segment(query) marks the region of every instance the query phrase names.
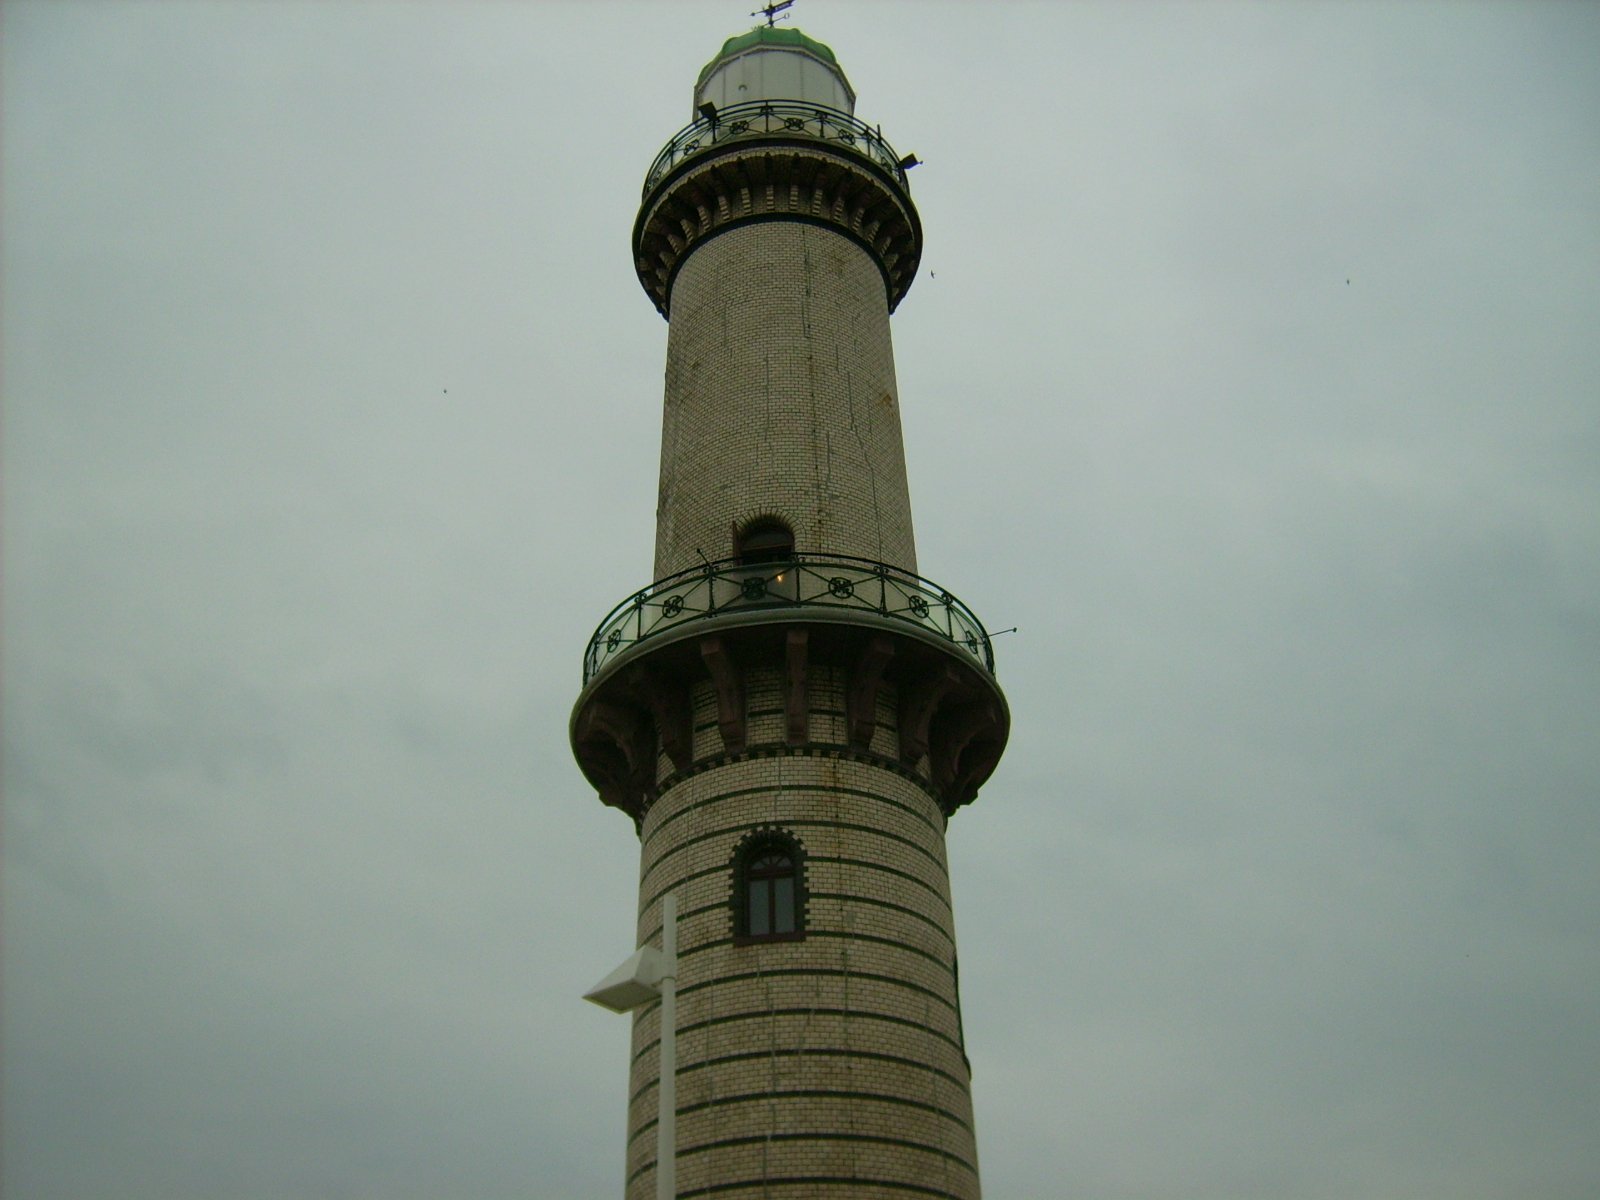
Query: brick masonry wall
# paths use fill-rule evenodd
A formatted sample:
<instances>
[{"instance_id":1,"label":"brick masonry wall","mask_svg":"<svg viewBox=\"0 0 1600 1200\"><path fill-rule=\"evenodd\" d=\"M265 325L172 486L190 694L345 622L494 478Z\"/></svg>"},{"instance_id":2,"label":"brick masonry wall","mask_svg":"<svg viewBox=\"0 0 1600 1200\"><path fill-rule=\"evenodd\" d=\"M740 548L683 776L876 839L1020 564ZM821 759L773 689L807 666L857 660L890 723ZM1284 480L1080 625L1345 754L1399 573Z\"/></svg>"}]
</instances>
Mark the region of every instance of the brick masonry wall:
<instances>
[{"instance_id":1,"label":"brick masonry wall","mask_svg":"<svg viewBox=\"0 0 1600 1200\"><path fill-rule=\"evenodd\" d=\"M660 945L661 896L672 889L679 902L678 1179L680 1196L978 1196L968 1067L963 1051L955 975L955 946L942 812L920 782L873 762L830 756L825 748L760 756L783 745L777 702L780 667L776 663L745 670L752 756L718 761L714 706L704 694L696 696L696 753L712 761L668 784L647 814L641 832L639 941ZM732 862L739 841L757 827L783 828L804 845L807 900L804 940L733 945ZM653 1197L659 1032L659 1006L652 1005L635 1016L627 1165L630 1200ZM843 741L844 679L825 668L812 681L809 706L813 739ZM873 750L893 756L895 696L886 688Z\"/></svg>"},{"instance_id":2,"label":"brick masonry wall","mask_svg":"<svg viewBox=\"0 0 1600 1200\"><path fill-rule=\"evenodd\" d=\"M838 232L799 221L771 221L732 228L695 247L677 274L671 297L655 567L656 579L699 563L699 550L712 560L731 556L733 527L758 515L775 514L792 525L798 551L861 555L914 571L916 564L884 279L868 252Z\"/></svg>"}]
</instances>

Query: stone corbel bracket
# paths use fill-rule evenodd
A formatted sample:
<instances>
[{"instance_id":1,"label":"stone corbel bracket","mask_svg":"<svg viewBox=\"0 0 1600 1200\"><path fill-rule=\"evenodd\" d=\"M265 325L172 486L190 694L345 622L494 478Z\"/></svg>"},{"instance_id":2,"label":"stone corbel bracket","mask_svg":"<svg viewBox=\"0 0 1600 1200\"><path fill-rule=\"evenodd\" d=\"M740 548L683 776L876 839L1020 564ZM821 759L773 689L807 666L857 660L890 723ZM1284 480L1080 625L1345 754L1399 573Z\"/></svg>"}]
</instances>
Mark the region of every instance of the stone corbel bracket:
<instances>
[{"instance_id":1,"label":"stone corbel bracket","mask_svg":"<svg viewBox=\"0 0 1600 1200\"><path fill-rule=\"evenodd\" d=\"M787 620L725 626L699 636L642 647L631 660L597 676L579 697L570 726L578 764L603 799L640 822L658 793L676 779L719 762L755 755L816 753L872 761L920 781L947 814L973 800L998 763L1009 735L1009 709L993 675L962 650L897 631L890 624L852 625ZM746 680L770 671L778 682L784 717L781 741L751 744ZM828 704L810 693L823 668L845 681L844 741L813 741L813 705ZM690 698L696 685L709 683L716 700L717 735L694 751ZM880 698L888 688L897 710L898 744L874 749Z\"/></svg>"}]
</instances>

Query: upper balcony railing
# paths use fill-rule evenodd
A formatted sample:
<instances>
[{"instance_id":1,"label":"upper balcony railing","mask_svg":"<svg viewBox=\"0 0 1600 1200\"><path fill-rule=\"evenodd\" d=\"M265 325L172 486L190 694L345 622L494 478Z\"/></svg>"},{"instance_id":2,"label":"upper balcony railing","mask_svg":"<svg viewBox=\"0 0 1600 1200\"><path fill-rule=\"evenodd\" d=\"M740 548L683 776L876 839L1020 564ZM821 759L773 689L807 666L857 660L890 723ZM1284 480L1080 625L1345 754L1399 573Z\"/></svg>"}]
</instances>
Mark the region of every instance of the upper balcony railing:
<instances>
[{"instance_id":1,"label":"upper balcony railing","mask_svg":"<svg viewBox=\"0 0 1600 1200\"><path fill-rule=\"evenodd\" d=\"M660 152L647 173L643 190L646 195L676 165L703 151L735 139L777 136L813 139L855 151L890 173L903 189L908 185L902 160L877 129L844 112L802 101L768 100L732 105L717 112L716 117L699 119L676 134Z\"/></svg>"},{"instance_id":2,"label":"upper balcony railing","mask_svg":"<svg viewBox=\"0 0 1600 1200\"><path fill-rule=\"evenodd\" d=\"M767 610L806 609L850 610L902 622L962 649L992 675L995 665L989 636L978 618L951 594L919 576L872 560L843 556L796 554L781 560L757 563L727 560L694 567L658 581L619 604L597 627L584 658L584 683L631 648L651 638L700 621Z\"/></svg>"}]
</instances>

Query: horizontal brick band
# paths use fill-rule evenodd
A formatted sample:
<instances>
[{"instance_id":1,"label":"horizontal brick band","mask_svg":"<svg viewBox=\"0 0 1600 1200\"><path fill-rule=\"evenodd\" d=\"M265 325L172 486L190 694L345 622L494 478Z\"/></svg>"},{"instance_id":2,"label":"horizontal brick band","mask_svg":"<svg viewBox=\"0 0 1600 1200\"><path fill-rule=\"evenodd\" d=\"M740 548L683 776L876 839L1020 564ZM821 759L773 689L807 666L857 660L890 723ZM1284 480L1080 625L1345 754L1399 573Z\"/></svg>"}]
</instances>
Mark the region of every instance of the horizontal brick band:
<instances>
[{"instance_id":1,"label":"horizontal brick band","mask_svg":"<svg viewBox=\"0 0 1600 1200\"><path fill-rule=\"evenodd\" d=\"M691 1200L698 1197L729 1192L748 1188L758 1192L764 1197L774 1188L791 1188L806 1189L803 1195L814 1196L818 1187L837 1187L850 1189L841 1194L847 1197L861 1194L860 1189L871 1188L894 1190L921 1197L934 1197L940 1200L965 1200L966 1195L926 1185L900 1181L851 1176L805 1175L730 1181L678 1192L678 1200Z\"/></svg>"},{"instance_id":2,"label":"horizontal brick band","mask_svg":"<svg viewBox=\"0 0 1600 1200\"><path fill-rule=\"evenodd\" d=\"M954 1011L958 1006L948 998L930 989L897 977L858 971L843 971L826 968L779 968L721 976L677 989L677 997L681 997L709 988L740 982L788 977L836 977L854 981L883 983L916 992Z\"/></svg>"},{"instance_id":3,"label":"horizontal brick band","mask_svg":"<svg viewBox=\"0 0 1600 1200\"><path fill-rule=\"evenodd\" d=\"M854 932L823 930L807 930L805 936L807 940L839 939L858 944L862 943L890 947L922 958L948 971L950 964L940 957L921 948L889 938ZM732 937L704 942L690 949L679 951L678 958L680 962L701 953L734 944ZM829 972L824 973L845 975L855 972Z\"/></svg>"},{"instance_id":4,"label":"horizontal brick band","mask_svg":"<svg viewBox=\"0 0 1600 1200\"><path fill-rule=\"evenodd\" d=\"M959 1115L939 1106L906 1097L856 1090L834 1089L790 1089L776 1088L768 1091L725 1096L695 1104L681 1106L676 1109L677 1116L682 1117L721 1106L798 1099L864 1100L921 1111L948 1120L970 1135L972 1131L971 1123ZM629 1145L657 1127L659 1118L651 1118L640 1125L628 1139Z\"/></svg>"},{"instance_id":5,"label":"horizontal brick band","mask_svg":"<svg viewBox=\"0 0 1600 1200\"><path fill-rule=\"evenodd\" d=\"M840 1048L792 1049L767 1049L724 1055L688 1064L680 1064L678 1071L679 1078L695 1071L743 1062L794 1057L838 1058L885 1064L929 1071L963 1090L968 1087L968 1080L956 1076L926 1061L878 1052ZM658 1080L653 1077L629 1096L630 1105L657 1086Z\"/></svg>"},{"instance_id":6,"label":"horizontal brick band","mask_svg":"<svg viewBox=\"0 0 1600 1200\"><path fill-rule=\"evenodd\" d=\"M739 788L713 794L697 800L662 818L649 834L641 839L641 849L646 852L652 840L668 826L696 811L726 801L754 795L767 795L817 791L875 801L905 813L942 836L944 831L942 824L936 824L925 814L900 801L877 792L831 784L792 783L775 786L763 785ZM657 800L655 806L659 807L667 796L663 788L662 798Z\"/></svg>"},{"instance_id":7,"label":"horizontal brick band","mask_svg":"<svg viewBox=\"0 0 1600 1200\"><path fill-rule=\"evenodd\" d=\"M679 1149L679 1162L692 1155L753 1144L808 1141L847 1142L876 1145L919 1151L943 1159L976 1175L975 1165L959 1155L945 1149L908 1139L892 1138L876 1135L841 1132L785 1132L730 1138ZM655 1166L652 1160L633 1172L628 1177L629 1184Z\"/></svg>"},{"instance_id":8,"label":"horizontal brick band","mask_svg":"<svg viewBox=\"0 0 1600 1200\"><path fill-rule=\"evenodd\" d=\"M868 1010L825 1007L793 1007L789 1008L766 1008L743 1012L726 1014L680 1026L677 1032L680 1040L687 1034L710 1027L740 1021L768 1021L775 1017L784 1016L807 1017L821 1015L882 1022L911 1029L948 1045L964 1056L964 1050L958 1040L931 1028L921 1022ZM650 1038L633 1056L633 1063L641 1060L657 1047L659 1038ZM637 1013L642 1014L648 1010L641 1008Z\"/></svg>"}]
</instances>

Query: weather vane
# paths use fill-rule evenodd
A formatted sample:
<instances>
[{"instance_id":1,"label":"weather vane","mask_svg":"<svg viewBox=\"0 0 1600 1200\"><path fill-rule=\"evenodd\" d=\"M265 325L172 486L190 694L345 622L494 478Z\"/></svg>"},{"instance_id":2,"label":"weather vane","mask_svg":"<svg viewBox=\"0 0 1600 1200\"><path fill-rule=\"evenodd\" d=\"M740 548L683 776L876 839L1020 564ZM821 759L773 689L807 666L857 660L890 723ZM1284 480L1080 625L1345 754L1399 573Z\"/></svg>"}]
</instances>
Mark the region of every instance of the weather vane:
<instances>
[{"instance_id":1,"label":"weather vane","mask_svg":"<svg viewBox=\"0 0 1600 1200\"><path fill-rule=\"evenodd\" d=\"M766 23L768 27L773 27L779 18L778 14L783 14L783 19L787 19L787 10L794 4L795 0L779 0L751 13L752 16L761 15L766 16Z\"/></svg>"}]
</instances>

